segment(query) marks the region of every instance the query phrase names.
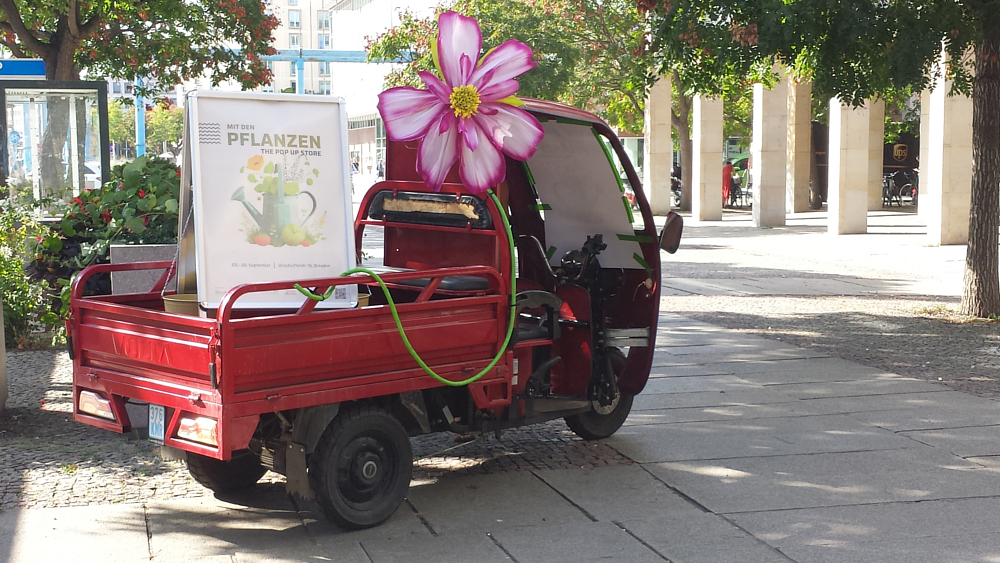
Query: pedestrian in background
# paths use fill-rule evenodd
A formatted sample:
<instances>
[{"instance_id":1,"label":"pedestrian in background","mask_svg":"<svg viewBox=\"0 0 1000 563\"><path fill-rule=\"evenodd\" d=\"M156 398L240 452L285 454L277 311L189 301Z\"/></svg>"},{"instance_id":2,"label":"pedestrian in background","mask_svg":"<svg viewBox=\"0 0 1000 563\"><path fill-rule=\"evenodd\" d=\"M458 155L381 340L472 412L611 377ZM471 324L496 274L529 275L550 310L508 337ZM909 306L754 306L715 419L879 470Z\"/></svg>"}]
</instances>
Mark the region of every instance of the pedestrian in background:
<instances>
[{"instance_id":1,"label":"pedestrian in background","mask_svg":"<svg viewBox=\"0 0 1000 563\"><path fill-rule=\"evenodd\" d=\"M727 160L723 168L723 177L722 181L723 195L723 206L725 207L729 201L732 187L734 166L731 160Z\"/></svg>"}]
</instances>

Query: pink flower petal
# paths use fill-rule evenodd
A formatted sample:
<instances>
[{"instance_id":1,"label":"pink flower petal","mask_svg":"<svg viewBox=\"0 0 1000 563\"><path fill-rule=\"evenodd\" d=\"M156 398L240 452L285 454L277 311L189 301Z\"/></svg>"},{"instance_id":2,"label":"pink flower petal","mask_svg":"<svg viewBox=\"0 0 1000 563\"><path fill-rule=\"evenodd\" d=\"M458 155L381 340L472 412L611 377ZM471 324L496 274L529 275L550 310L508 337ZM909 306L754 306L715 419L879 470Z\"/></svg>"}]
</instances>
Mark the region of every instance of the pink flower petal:
<instances>
[{"instance_id":1,"label":"pink flower petal","mask_svg":"<svg viewBox=\"0 0 1000 563\"><path fill-rule=\"evenodd\" d=\"M459 119L459 131L462 135L466 146L472 151L476 151L479 141L478 128L472 120L468 118Z\"/></svg>"},{"instance_id":2,"label":"pink flower petal","mask_svg":"<svg viewBox=\"0 0 1000 563\"><path fill-rule=\"evenodd\" d=\"M489 82L499 82L515 78L538 65L531 60L532 56L532 51L530 47L516 40L509 40L488 53L483 59L481 64L475 70L470 78L470 83L481 89L487 87L485 79L490 71L496 71Z\"/></svg>"},{"instance_id":3,"label":"pink flower petal","mask_svg":"<svg viewBox=\"0 0 1000 563\"><path fill-rule=\"evenodd\" d=\"M471 192L480 194L495 186L504 180L506 172L504 158L500 151L491 143L479 143L475 150L470 149L467 144L461 143L461 152L460 176L465 187ZM470 123L474 128L479 126Z\"/></svg>"},{"instance_id":4,"label":"pink flower petal","mask_svg":"<svg viewBox=\"0 0 1000 563\"><path fill-rule=\"evenodd\" d=\"M438 22L438 52L445 83L451 88L467 84L462 72L462 55L467 56L472 62L477 60L480 53L482 41L481 31L477 22L474 18L465 17L453 12L447 12L440 15Z\"/></svg>"},{"instance_id":5,"label":"pink flower petal","mask_svg":"<svg viewBox=\"0 0 1000 563\"><path fill-rule=\"evenodd\" d=\"M482 103L486 103L498 101L508 97L516 93L519 87L519 83L515 79L511 79L500 82L494 82L478 92Z\"/></svg>"},{"instance_id":6,"label":"pink flower petal","mask_svg":"<svg viewBox=\"0 0 1000 563\"><path fill-rule=\"evenodd\" d=\"M544 131L536 118L526 111L501 103L493 103L481 105L481 111L472 117L490 142L505 154L516 160L525 161L531 158L544 135ZM490 110L489 114L482 110Z\"/></svg>"},{"instance_id":7,"label":"pink flower petal","mask_svg":"<svg viewBox=\"0 0 1000 563\"><path fill-rule=\"evenodd\" d=\"M435 75L433 73L425 71L419 71L418 75L421 80L428 88L432 92L444 103L450 105L450 99L451 89Z\"/></svg>"},{"instance_id":8,"label":"pink flower petal","mask_svg":"<svg viewBox=\"0 0 1000 563\"><path fill-rule=\"evenodd\" d=\"M434 93L409 87L397 87L385 91L379 94L378 109L384 120L387 134L390 139L398 141L406 141L421 137L440 117L448 108Z\"/></svg>"},{"instance_id":9,"label":"pink flower petal","mask_svg":"<svg viewBox=\"0 0 1000 563\"><path fill-rule=\"evenodd\" d=\"M436 191L439 191L449 171L454 164L458 157L459 134L456 127L448 127L443 130L439 127L430 127L419 145L416 163L417 170L427 185ZM445 113L442 119L447 119L450 114Z\"/></svg>"}]
</instances>

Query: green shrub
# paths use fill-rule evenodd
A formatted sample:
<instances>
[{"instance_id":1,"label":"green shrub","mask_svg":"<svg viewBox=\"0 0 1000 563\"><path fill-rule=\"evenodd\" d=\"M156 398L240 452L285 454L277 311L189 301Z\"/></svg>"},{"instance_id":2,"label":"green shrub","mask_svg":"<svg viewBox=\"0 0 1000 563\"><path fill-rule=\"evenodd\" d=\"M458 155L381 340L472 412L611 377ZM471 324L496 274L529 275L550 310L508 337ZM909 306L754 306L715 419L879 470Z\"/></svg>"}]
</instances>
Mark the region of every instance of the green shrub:
<instances>
[{"instance_id":1,"label":"green shrub","mask_svg":"<svg viewBox=\"0 0 1000 563\"><path fill-rule=\"evenodd\" d=\"M27 208L19 205L15 198L0 199L0 296L3 302L5 346L22 345L33 329L44 323L52 324L59 320L48 308L45 294L49 284L31 279L25 270L26 263L37 257L31 254L47 236L48 229L37 222Z\"/></svg>"},{"instance_id":2,"label":"green shrub","mask_svg":"<svg viewBox=\"0 0 1000 563\"><path fill-rule=\"evenodd\" d=\"M109 250L112 243L137 244L168 244L177 242L177 215L179 196L179 168L170 161L158 158L140 157L130 162L113 168L110 181L98 189L84 191L62 208L62 219L44 236L36 241L36 258L30 269L34 279L46 281L52 289L53 309L64 317L68 311L71 278L78 272L90 264L109 262ZM85 289L85 294L110 293L110 278L106 276L93 276Z\"/></svg>"}]
</instances>

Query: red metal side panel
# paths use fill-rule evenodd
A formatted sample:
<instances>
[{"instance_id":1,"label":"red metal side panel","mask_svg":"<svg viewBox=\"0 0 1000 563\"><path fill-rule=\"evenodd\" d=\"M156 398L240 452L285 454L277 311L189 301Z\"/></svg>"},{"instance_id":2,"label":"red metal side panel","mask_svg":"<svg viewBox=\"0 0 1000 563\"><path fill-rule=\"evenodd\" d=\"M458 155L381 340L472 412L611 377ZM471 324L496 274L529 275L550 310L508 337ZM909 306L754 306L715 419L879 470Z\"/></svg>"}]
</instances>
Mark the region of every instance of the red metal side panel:
<instances>
[{"instance_id":1,"label":"red metal side panel","mask_svg":"<svg viewBox=\"0 0 1000 563\"><path fill-rule=\"evenodd\" d=\"M386 382L412 378L408 371L417 366L401 340L388 306L300 315L293 319L279 317L231 321L232 337L225 337L221 376L241 401L281 387L288 394L288 388L322 381L320 388L333 389ZM428 365L437 370L449 365L477 362L486 363L495 355L500 340L502 296L451 299L399 306L399 313L409 341ZM357 398L386 393L357 388Z\"/></svg>"},{"instance_id":2,"label":"red metal side panel","mask_svg":"<svg viewBox=\"0 0 1000 563\"><path fill-rule=\"evenodd\" d=\"M85 300L77 305L76 330L73 336L78 356L77 361L80 369L97 368L128 371L133 374L181 383L207 383L209 378L209 346L213 320L170 314L138 308Z\"/></svg>"}]
</instances>

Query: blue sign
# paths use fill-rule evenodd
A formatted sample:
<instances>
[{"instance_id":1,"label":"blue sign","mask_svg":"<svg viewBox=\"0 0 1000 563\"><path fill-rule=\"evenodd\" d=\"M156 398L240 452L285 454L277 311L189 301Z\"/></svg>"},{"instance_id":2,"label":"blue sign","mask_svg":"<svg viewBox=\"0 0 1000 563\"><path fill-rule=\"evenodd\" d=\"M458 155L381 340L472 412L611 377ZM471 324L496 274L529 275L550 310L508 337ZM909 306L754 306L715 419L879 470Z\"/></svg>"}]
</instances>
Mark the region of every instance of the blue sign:
<instances>
[{"instance_id":1,"label":"blue sign","mask_svg":"<svg viewBox=\"0 0 1000 563\"><path fill-rule=\"evenodd\" d=\"M21 139L21 133L16 130L11 130L9 134L9 139L11 144L16 146L20 143Z\"/></svg>"},{"instance_id":2,"label":"blue sign","mask_svg":"<svg viewBox=\"0 0 1000 563\"><path fill-rule=\"evenodd\" d=\"M42 80L46 78L45 66L44 61L40 59L0 59L0 80L31 80L35 79Z\"/></svg>"}]
</instances>

